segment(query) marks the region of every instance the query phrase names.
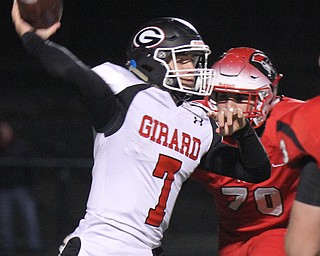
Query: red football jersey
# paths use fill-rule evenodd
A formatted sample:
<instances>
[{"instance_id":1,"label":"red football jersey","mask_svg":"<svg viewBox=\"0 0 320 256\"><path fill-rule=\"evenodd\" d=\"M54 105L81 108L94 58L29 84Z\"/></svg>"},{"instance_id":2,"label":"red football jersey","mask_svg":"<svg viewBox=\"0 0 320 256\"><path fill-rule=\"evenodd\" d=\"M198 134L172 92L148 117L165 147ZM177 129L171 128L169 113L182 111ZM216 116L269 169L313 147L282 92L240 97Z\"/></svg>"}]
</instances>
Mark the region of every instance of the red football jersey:
<instances>
[{"instance_id":1,"label":"red football jersey","mask_svg":"<svg viewBox=\"0 0 320 256\"><path fill-rule=\"evenodd\" d=\"M286 228L287 226L291 207L294 200L299 179L300 171L298 167L288 165L284 162L282 140L282 132L279 128L279 122L283 122L288 125L293 129L298 129L309 123L305 121L297 124L298 120L295 119L297 109L303 108L305 102L285 97L283 97L281 101L274 107L267 121L261 140L269 156L272 166L271 178L261 183L254 184L204 171L205 170L198 170L191 176L196 180L204 184L215 200L219 223L218 235L220 248L233 243L247 240L265 231L275 228ZM285 142L287 151L289 154L289 159L298 157L299 153L295 150L290 148L295 144ZM309 114L302 116L308 118ZM306 150L310 148L305 146ZM291 150L294 152L292 155Z\"/></svg>"},{"instance_id":2,"label":"red football jersey","mask_svg":"<svg viewBox=\"0 0 320 256\"><path fill-rule=\"evenodd\" d=\"M320 138L320 123L317 117L319 113L320 103L320 96L316 97L311 99L302 104L288 114L283 116L280 120L277 121L277 129L278 139L280 143L283 153L284 162L288 162L290 164L295 164L297 161L305 156L312 156L317 162L320 168L320 156L319 152Z\"/></svg>"}]
</instances>

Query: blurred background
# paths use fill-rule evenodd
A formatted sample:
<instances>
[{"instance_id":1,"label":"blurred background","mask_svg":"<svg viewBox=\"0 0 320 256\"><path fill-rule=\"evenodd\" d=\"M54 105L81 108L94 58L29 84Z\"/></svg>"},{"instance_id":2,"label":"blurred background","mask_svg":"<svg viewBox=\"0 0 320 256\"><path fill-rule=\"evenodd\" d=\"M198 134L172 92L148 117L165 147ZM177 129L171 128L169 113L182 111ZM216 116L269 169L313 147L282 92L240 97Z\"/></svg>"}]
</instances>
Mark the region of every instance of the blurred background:
<instances>
[{"instance_id":1,"label":"blurred background","mask_svg":"<svg viewBox=\"0 0 320 256\"><path fill-rule=\"evenodd\" d=\"M279 72L284 75L279 87L279 94L306 100L320 93L320 75L318 63L320 52L320 6L317 0L250 1L234 0L190 1L151 1L65 0L61 28L52 40L67 47L85 63L92 67L106 61L122 64L126 62L125 49L132 32L142 23L156 17L173 16L188 20L198 29L204 40L212 49L210 65L225 51L232 47L245 46L257 48L265 52ZM25 53L11 23L11 0L2 0L0 6L0 120L5 120L11 124L17 136L26 140L32 149L32 154L27 157L0 157L0 168L28 167L34 178L30 190L35 199L42 245L40 255L56 255L58 246L66 235L74 229L84 214L87 196L90 188L92 159L92 131L87 115L75 93L67 90L62 82L47 76L36 62ZM188 181L183 188L176 205L169 230L165 234L164 245L167 256L190 255L216 255L216 239L215 232L216 218L212 200L200 185ZM25 249L27 243L23 230L22 213L15 218L19 248L13 255L35 255Z\"/></svg>"}]
</instances>

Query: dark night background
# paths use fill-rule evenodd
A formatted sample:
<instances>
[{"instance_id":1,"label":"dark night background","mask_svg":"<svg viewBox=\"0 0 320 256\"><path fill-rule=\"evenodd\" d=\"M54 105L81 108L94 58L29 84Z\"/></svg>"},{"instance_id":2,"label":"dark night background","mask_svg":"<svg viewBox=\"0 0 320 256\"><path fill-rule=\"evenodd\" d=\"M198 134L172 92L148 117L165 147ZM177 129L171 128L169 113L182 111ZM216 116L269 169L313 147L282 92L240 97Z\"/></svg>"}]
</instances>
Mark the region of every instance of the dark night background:
<instances>
[{"instance_id":1,"label":"dark night background","mask_svg":"<svg viewBox=\"0 0 320 256\"><path fill-rule=\"evenodd\" d=\"M229 0L195 1L151 1L65 0L61 30L50 39L65 46L89 66L95 66L107 60L119 64L125 63L125 49L132 32L142 23L155 17L174 16L188 20L198 29L204 40L212 49L210 65L225 51L231 47L246 46L257 48L265 52L279 72L285 75L280 82L279 93L301 99L307 99L320 94L320 76L318 61L320 53L320 5L318 0L251 1ZM35 188L42 228L42 236L46 246L55 250L63 237L75 227L79 219L83 216L91 179L90 168L92 152L92 133L89 121L76 94L66 89L64 84L46 75L35 61L25 53L11 23L11 0L1 0L0 5L0 51L1 55L0 68L0 118L11 122L19 135L29 140L38 153L35 157L52 160L47 164L39 164L35 168L40 176ZM210 198L201 187L188 181L179 198L172 219L171 226L165 235L164 245L167 250L167 256L182 255L215 255L215 219L213 206ZM54 250L49 255L57 255Z\"/></svg>"}]
</instances>

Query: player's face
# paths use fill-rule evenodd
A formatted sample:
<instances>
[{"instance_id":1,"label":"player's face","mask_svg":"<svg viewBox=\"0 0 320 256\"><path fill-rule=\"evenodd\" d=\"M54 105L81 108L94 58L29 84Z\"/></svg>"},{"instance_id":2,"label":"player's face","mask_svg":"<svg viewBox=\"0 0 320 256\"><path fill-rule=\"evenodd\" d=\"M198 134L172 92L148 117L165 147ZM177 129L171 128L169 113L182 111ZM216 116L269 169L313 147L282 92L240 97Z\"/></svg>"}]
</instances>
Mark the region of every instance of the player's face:
<instances>
[{"instance_id":1,"label":"player's face","mask_svg":"<svg viewBox=\"0 0 320 256\"><path fill-rule=\"evenodd\" d=\"M218 111L222 110L225 108L239 108L241 109L243 113L248 112L252 109L254 105L254 101L253 100L249 101L249 95L247 94L232 93L226 92L219 92L215 93L215 99L217 103Z\"/></svg>"},{"instance_id":2,"label":"player's face","mask_svg":"<svg viewBox=\"0 0 320 256\"><path fill-rule=\"evenodd\" d=\"M192 88L195 82L195 77L193 76L195 67L195 64L198 57L192 54L181 54L176 56L176 61L173 60L175 59L171 59L169 63L169 66L171 70L186 70L182 72L175 72L180 78L182 85L188 87Z\"/></svg>"}]
</instances>

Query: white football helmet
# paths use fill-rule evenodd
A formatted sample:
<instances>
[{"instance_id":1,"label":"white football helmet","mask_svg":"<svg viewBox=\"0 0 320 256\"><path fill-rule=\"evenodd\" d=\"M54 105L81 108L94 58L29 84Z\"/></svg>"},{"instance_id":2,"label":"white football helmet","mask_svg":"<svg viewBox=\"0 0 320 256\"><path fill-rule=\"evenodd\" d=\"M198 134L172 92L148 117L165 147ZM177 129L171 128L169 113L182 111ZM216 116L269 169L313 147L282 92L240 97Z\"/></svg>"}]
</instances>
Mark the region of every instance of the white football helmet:
<instances>
[{"instance_id":1,"label":"white football helmet","mask_svg":"<svg viewBox=\"0 0 320 256\"><path fill-rule=\"evenodd\" d=\"M232 48L222 55L221 59L216 62L212 67L215 71L214 84L214 88L210 99L216 100L219 93L231 93L239 96L239 97L248 101L246 110L244 113L254 127L256 128L263 124L274 104L278 101L277 92L277 86L282 75L277 73L268 57L262 52L253 48L243 47L239 47L237 48Z\"/></svg>"}]
</instances>

